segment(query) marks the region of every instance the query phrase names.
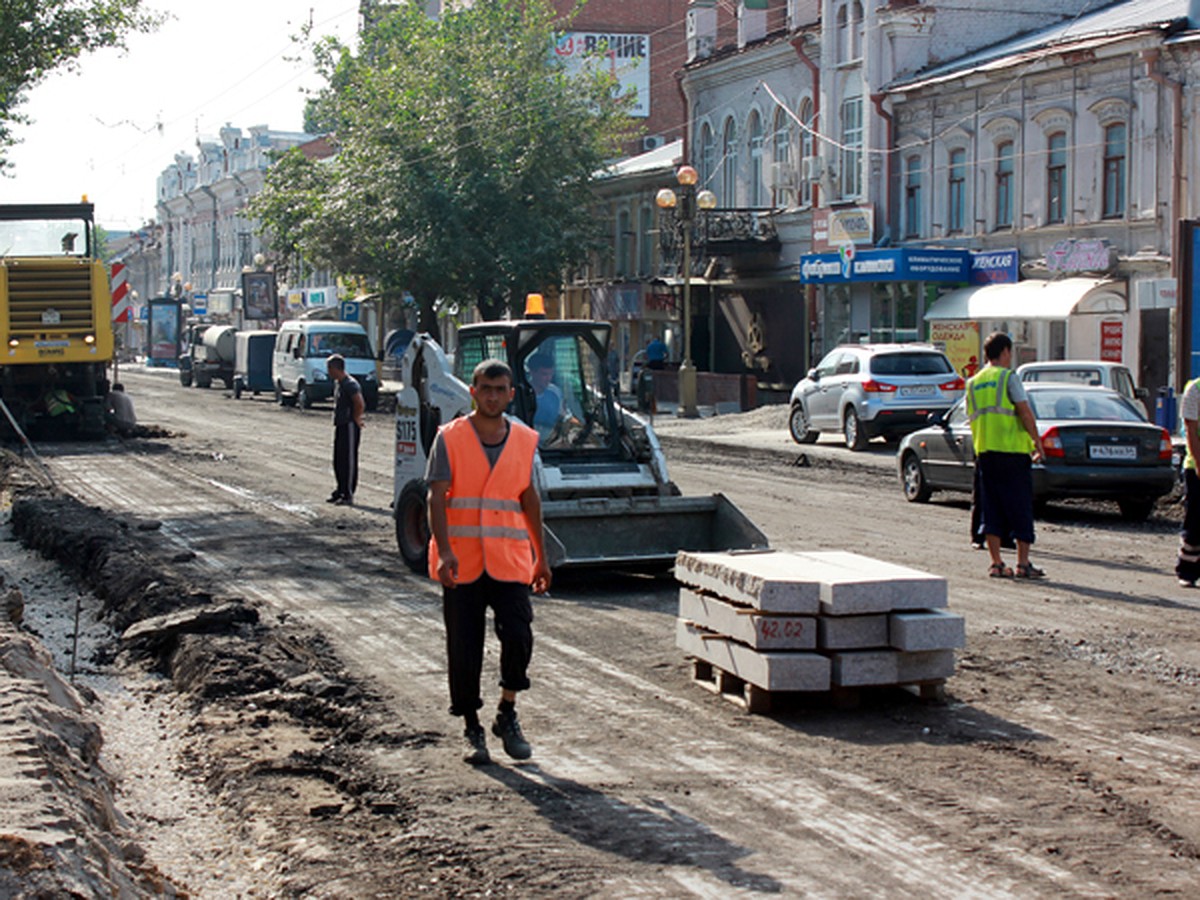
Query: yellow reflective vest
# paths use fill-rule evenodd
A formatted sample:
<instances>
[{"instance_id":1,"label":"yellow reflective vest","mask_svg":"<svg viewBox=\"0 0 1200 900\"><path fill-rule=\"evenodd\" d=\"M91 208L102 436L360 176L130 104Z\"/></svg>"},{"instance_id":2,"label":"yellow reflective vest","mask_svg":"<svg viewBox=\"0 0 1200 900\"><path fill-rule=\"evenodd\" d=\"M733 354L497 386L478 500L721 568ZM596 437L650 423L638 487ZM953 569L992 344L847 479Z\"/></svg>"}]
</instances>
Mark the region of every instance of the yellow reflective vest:
<instances>
[{"instance_id":1,"label":"yellow reflective vest","mask_svg":"<svg viewBox=\"0 0 1200 900\"><path fill-rule=\"evenodd\" d=\"M989 365L976 374L966 384L966 404L976 456L986 452L1029 454L1034 446L1019 417L1008 392L1008 379L1014 375L1010 370L997 366Z\"/></svg>"},{"instance_id":2,"label":"yellow reflective vest","mask_svg":"<svg viewBox=\"0 0 1200 900\"><path fill-rule=\"evenodd\" d=\"M1189 448L1185 456L1184 465L1185 469L1197 470L1197 462L1191 454ZM1200 378L1189 381L1186 385L1183 392L1180 396L1180 403L1182 404L1183 398L1192 387L1200 381Z\"/></svg>"},{"instance_id":3,"label":"yellow reflective vest","mask_svg":"<svg viewBox=\"0 0 1200 900\"><path fill-rule=\"evenodd\" d=\"M440 433L449 458L452 477L446 511L450 545L459 562L458 583L464 584L476 581L485 571L495 580L530 584L533 574L533 553L520 498L531 482L533 464L538 442L537 431L510 419L508 438L494 466L490 465L477 433L467 417L461 417L441 427ZM429 547L429 575L436 580L439 559L436 542L431 536Z\"/></svg>"}]
</instances>

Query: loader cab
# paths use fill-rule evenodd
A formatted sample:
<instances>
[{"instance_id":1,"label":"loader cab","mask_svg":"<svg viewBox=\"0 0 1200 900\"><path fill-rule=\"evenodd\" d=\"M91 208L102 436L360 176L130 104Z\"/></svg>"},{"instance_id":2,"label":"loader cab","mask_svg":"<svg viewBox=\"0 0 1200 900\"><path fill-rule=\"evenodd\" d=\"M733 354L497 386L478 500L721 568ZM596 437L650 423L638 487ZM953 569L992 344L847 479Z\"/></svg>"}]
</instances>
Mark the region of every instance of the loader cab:
<instances>
[{"instance_id":1,"label":"loader cab","mask_svg":"<svg viewBox=\"0 0 1200 900\"><path fill-rule=\"evenodd\" d=\"M606 367L610 327L605 323L553 320L522 320L465 326L459 333L459 347L456 357L456 375L468 384L475 366L486 358L505 360L513 370L516 393L509 413L539 431L539 450L545 459L568 454L604 455L618 450L617 415Z\"/></svg>"}]
</instances>

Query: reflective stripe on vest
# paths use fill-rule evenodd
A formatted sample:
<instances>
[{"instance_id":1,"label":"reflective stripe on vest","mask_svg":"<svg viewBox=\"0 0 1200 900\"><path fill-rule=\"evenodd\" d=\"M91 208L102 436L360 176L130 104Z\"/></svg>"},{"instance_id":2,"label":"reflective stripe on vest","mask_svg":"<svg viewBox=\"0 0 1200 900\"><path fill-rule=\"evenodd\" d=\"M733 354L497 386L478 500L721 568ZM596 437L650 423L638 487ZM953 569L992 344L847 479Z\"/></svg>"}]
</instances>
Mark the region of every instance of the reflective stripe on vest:
<instances>
[{"instance_id":1,"label":"reflective stripe on vest","mask_svg":"<svg viewBox=\"0 0 1200 900\"><path fill-rule=\"evenodd\" d=\"M1025 430L1008 392L1008 381L1012 374L1010 370L995 366L987 366L967 382L966 403L976 455L986 452L1029 453L1033 447L1032 439Z\"/></svg>"},{"instance_id":2,"label":"reflective stripe on vest","mask_svg":"<svg viewBox=\"0 0 1200 900\"><path fill-rule=\"evenodd\" d=\"M533 555L520 498L530 482L538 438L537 432L521 423L510 420L508 438L494 466L489 465L486 453L473 426L465 416L442 426L440 433L450 461L452 487L447 495L446 516L451 547L459 561L458 582L465 584L477 580L485 571L496 580L530 583L533 572ZM431 539L429 547L429 575L436 578L438 555L435 541Z\"/></svg>"},{"instance_id":3,"label":"reflective stripe on vest","mask_svg":"<svg viewBox=\"0 0 1200 900\"><path fill-rule=\"evenodd\" d=\"M1183 465L1185 469L1197 470L1197 463L1191 454L1189 448L1186 453ZM1189 390L1200 381L1200 378L1190 380L1186 385L1182 395L1180 395L1180 403L1182 404L1184 398Z\"/></svg>"}]
</instances>

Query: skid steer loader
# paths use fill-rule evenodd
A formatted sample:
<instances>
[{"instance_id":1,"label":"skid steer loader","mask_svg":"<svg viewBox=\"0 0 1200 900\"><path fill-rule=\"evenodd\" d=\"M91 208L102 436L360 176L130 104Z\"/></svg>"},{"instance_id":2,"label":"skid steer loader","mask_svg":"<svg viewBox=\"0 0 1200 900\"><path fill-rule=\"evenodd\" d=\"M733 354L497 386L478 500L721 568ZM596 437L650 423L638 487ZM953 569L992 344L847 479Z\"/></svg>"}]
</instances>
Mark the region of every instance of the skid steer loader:
<instances>
[{"instance_id":1,"label":"skid steer loader","mask_svg":"<svg viewBox=\"0 0 1200 900\"><path fill-rule=\"evenodd\" d=\"M426 514L426 463L438 426L472 410L468 382L475 366L488 357L503 360L513 369L516 392L509 414L538 429L540 440L533 479L542 499L546 552L551 568L591 566L624 569L665 569L673 565L678 550L706 551L768 547L764 534L724 495L684 497L668 476L665 458L650 422L618 405L607 371L610 325L591 321L528 319L465 325L458 333L459 347L453 366L441 347L427 334L415 334L401 353L399 371L402 388L397 392L394 499L393 504L397 541L404 560L416 571L425 571L429 533Z\"/></svg>"}]
</instances>

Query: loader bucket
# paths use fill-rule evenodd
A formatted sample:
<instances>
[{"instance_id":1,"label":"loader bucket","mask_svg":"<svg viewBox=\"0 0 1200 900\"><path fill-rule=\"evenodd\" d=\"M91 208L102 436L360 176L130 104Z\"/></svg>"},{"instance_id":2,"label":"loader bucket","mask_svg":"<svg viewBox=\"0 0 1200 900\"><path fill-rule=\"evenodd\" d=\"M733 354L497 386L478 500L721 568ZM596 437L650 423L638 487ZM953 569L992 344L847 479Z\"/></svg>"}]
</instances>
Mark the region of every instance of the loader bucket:
<instances>
[{"instance_id":1,"label":"loader bucket","mask_svg":"<svg viewBox=\"0 0 1200 900\"><path fill-rule=\"evenodd\" d=\"M590 498L561 501L544 501L542 506L547 557L552 568L599 566L627 566L633 568L667 568L673 565L678 550L709 551L760 548L769 546L765 535L724 495L718 493L709 496L683 497Z\"/></svg>"}]
</instances>

